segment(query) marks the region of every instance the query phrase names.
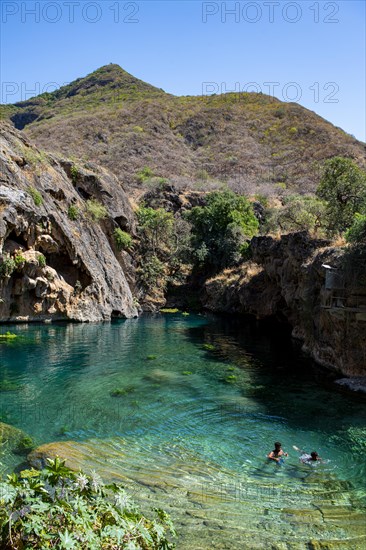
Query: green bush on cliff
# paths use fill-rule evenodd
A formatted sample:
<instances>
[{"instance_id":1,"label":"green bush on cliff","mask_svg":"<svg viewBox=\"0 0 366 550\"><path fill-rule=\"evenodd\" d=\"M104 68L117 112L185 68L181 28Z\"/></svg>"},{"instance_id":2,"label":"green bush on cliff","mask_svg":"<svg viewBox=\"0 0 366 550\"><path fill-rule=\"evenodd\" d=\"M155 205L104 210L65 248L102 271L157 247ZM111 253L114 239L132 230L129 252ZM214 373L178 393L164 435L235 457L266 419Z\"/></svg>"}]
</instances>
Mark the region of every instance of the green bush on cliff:
<instances>
[{"instance_id":1,"label":"green bush on cliff","mask_svg":"<svg viewBox=\"0 0 366 550\"><path fill-rule=\"evenodd\" d=\"M217 270L227 267L240 258L240 251L245 241L251 238L258 232L259 224L254 214L252 206L244 196L237 195L231 191L216 191L207 195L207 206L198 206L187 212L186 217L192 225L192 233L193 261L196 265L205 267L209 270Z\"/></svg>"},{"instance_id":2,"label":"green bush on cliff","mask_svg":"<svg viewBox=\"0 0 366 550\"><path fill-rule=\"evenodd\" d=\"M28 188L28 192L32 198L36 206L41 206L43 202L43 199L41 193L33 187L31 186L29 187Z\"/></svg>"},{"instance_id":3,"label":"green bush on cliff","mask_svg":"<svg viewBox=\"0 0 366 550\"><path fill-rule=\"evenodd\" d=\"M326 212L328 229L335 232L342 232L348 229L352 224L356 213L366 213L366 173L357 166L350 158L335 157L324 162L323 176L317 190L317 196L327 202L327 210Z\"/></svg>"},{"instance_id":4,"label":"green bush on cliff","mask_svg":"<svg viewBox=\"0 0 366 550\"><path fill-rule=\"evenodd\" d=\"M75 164L71 166L70 173L71 179L73 184L76 185L77 182L79 177L79 170L77 166Z\"/></svg>"},{"instance_id":5,"label":"green bush on cliff","mask_svg":"<svg viewBox=\"0 0 366 550\"><path fill-rule=\"evenodd\" d=\"M26 258L20 254L17 254L14 258L15 268L18 269L22 269L24 266L26 262Z\"/></svg>"},{"instance_id":6,"label":"green bush on cliff","mask_svg":"<svg viewBox=\"0 0 366 550\"><path fill-rule=\"evenodd\" d=\"M175 531L169 516L163 510L155 509L155 518L150 519L141 514L129 496L122 487L115 484L105 486L96 472L89 476L82 472L76 473L65 466L65 462L58 458L49 461L46 467L43 471L28 470L8 476L7 480L0 482L0 542L2 550L38 549L53 548L69 550L112 550L116 549L137 550L160 549L169 550L175 547L167 538L169 532L175 537Z\"/></svg>"},{"instance_id":7,"label":"green bush on cliff","mask_svg":"<svg viewBox=\"0 0 366 550\"><path fill-rule=\"evenodd\" d=\"M154 176L154 172L153 171L150 167L146 166L145 167L138 171L136 175L136 178L139 183L143 183Z\"/></svg>"},{"instance_id":8,"label":"green bush on cliff","mask_svg":"<svg viewBox=\"0 0 366 550\"><path fill-rule=\"evenodd\" d=\"M75 205L70 205L68 209L68 217L70 220L75 221L79 218L80 212L79 208Z\"/></svg>"},{"instance_id":9,"label":"green bush on cliff","mask_svg":"<svg viewBox=\"0 0 366 550\"><path fill-rule=\"evenodd\" d=\"M116 228L113 233L115 242L118 249L119 250L126 250L130 249L133 243L133 240L130 234L124 231L119 228Z\"/></svg>"},{"instance_id":10,"label":"green bush on cliff","mask_svg":"<svg viewBox=\"0 0 366 550\"><path fill-rule=\"evenodd\" d=\"M265 229L268 231L275 231L279 229L283 232L302 231L306 230L317 235L320 231L326 227L326 211L327 207L326 202L312 195L301 195L295 194L283 198L282 207L278 208L269 209L267 213L267 220Z\"/></svg>"},{"instance_id":11,"label":"green bush on cliff","mask_svg":"<svg viewBox=\"0 0 366 550\"><path fill-rule=\"evenodd\" d=\"M38 257L38 264L40 268L44 268L45 267L47 262L46 261L46 257L42 254L41 253Z\"/></svg>"},{"instance_id":12,"label":"green bush on cliff","mask_svg":"<svg viewBox=\"0 0 366 550\"><path fill-rule=\"evenodd\" d=\"M98 200L94 199L89 199L86 203L86 211L88 216L94 221L98 222L106 218L108 214L108 212L104 205L99 202Z\"/></svg>"},{"instance_id":13,"label":"green bush on cliff","mask_svg":"<svg viewBox=\"0 0 366 550\"><path fill-rule=\"evenodd\" d=\"M1 263L0 266L0 277L10 277L15 269L16 269L16 265L14 259L8 254L6 254L3 258Z\"/></svg>"},{"instance_id":14,"label":"green bush on cliff","mask_svg":"<svg viewBox=\"0 0 366 550\"><path fill-rule=\"evenodd\" d=\"M352 225L346 233L346 240L350 243L358 247L363 246L361 247L366 247L366 215L356 214Z\"/></svg>"}]
</instances>

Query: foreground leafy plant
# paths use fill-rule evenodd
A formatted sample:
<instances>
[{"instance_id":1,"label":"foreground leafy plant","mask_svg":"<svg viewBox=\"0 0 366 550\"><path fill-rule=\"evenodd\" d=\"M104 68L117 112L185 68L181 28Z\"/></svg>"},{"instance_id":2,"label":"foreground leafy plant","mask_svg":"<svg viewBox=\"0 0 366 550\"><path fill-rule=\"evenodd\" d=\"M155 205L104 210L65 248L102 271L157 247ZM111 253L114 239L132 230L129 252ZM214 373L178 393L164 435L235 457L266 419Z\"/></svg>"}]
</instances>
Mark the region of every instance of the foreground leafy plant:
<instances>
[{"instance_id":1,"label":"foreground leafy plant","mask_svg":"<svg viewBox=\"0 0 366 550\"><path fill-rule=\"evenodd\" d=\"M167 538L168 531L175 537L175 531L169 516L163 510L155 509L156 519L149 519L142 515L123 488L115 484L106 486L96 473L89 476L82 472L76 473L65 466L65 462L57 458L53 460L49 459L45 470L25 470L18 475L14 474L8 476L6 481L0 482L0 545L3 550L38 549L52 548L56 549L105 550L123 549L132 550L141 550L155 549L170 550L175 547Z\"/></svg>"}]
</instances>

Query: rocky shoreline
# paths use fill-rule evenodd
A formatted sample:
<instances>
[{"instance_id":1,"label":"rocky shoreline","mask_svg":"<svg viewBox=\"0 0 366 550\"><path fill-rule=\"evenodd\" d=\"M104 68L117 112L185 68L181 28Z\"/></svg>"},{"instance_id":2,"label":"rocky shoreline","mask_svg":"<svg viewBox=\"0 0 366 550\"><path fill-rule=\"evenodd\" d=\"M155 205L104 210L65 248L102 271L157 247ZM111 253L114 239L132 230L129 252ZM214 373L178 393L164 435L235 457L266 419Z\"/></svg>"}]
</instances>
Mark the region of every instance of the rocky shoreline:
<instances>
[{"instance_id":1,"label":"rocky shoreline","mask_svg":"<svg viewBox=\"0 0 366 550\"><path fill-rule=\"evenodd\" d=\"M203 300L204 308L214 312L236 313L253 315L258 319L274 319L289 324L292 328L292 336L303 342L303 349L312 356L316 362L330 370L348 377L364 377L366 372L366 285L364 284L362 263L359 271L344 250L330 246L330 242L311 239L307 232L284 235L279 239L268 237L254 237L251 243L252 259L235 268L227 270L206 282Z\"/></svg>"}]
</instances>

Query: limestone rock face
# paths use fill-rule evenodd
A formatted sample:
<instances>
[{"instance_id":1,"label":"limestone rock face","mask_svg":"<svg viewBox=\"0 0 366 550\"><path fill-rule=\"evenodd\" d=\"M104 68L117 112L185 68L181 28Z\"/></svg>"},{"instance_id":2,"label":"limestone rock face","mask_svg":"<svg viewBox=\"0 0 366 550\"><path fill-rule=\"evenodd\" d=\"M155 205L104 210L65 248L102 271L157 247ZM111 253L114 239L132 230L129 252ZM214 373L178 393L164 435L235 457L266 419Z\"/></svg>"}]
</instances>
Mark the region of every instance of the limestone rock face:
<instances>
[{"instance_id":1,"label":"limestone rock face","mask_svg":"<svg viewBox=\"0 0 366 550\"><path fill-rule=\"evenodd\" d=\"M134 281L134 268L114 246L113 231L118 228L134 233L134 218L128 199L117 178L92 163L81 167L67 160L48 155L36 149L22 135L7 124L2 123L0 137L0 292L0 321L74 320L79 321L94 321L109 320L112 316L131 317L137 315L130 287ZM98 216L88 209L90 201L102 208L102 215Z\"/></svg>"},{"instance_id":2,"label":"limestone rock face","mask_svg":"<svg viewBox=\"0 0 366 550\"><path fill-rule=\"evenodd\" d=\"M330 247L329 242L311 239L307 233L295 233L283 236L279 240L269 237L256 237L251 241L252 261L227 271L206 282L203 300L205 307L213 311L246 313L255 315L259 319L271 317L287 321L293 327L292 335L304 342L304 349L310 353L316 361L347 376L366 376L366 286L363 274L364 266L358 265L348 251Z\"/></svg>"}]
</instances>

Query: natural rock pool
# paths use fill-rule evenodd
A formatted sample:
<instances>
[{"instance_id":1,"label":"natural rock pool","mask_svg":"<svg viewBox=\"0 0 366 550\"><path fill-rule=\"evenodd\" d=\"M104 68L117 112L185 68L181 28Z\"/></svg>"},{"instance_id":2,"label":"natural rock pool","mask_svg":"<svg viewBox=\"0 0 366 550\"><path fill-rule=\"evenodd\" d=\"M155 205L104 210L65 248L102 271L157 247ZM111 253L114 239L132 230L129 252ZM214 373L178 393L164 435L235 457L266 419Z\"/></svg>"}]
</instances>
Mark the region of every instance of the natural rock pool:
<instances>
[{"instance_id":1,"label":"natural rock pool","mask_svg":"<svg viewBox=\"0 0 366 550\"><path fill-rule=\"evenodd\" d=\"M264 330L242 319L230 319L177 313L95 325L21 325L1 328L2 334L9 329L19 337L0 340L0 420L23 430L33 438L37 445L52 444L43 448L43 455L55 452L69 458L69 464L98 470L104 478L122 481L145 511L157 505L171 513L179 534L177 548L191 550L271 548L276 549L337 548L361 549L366 547L366 402L338 392L316 373L312 364L288 338L270 328ZM3 472L18 467L26 458L11 452L3 440L0 455ZM300 463L293 444L308 451L317 450L325 462L312 466ZM265 458L277 439L290 456L281 467Z\"/></svg>"}]
</instances>

